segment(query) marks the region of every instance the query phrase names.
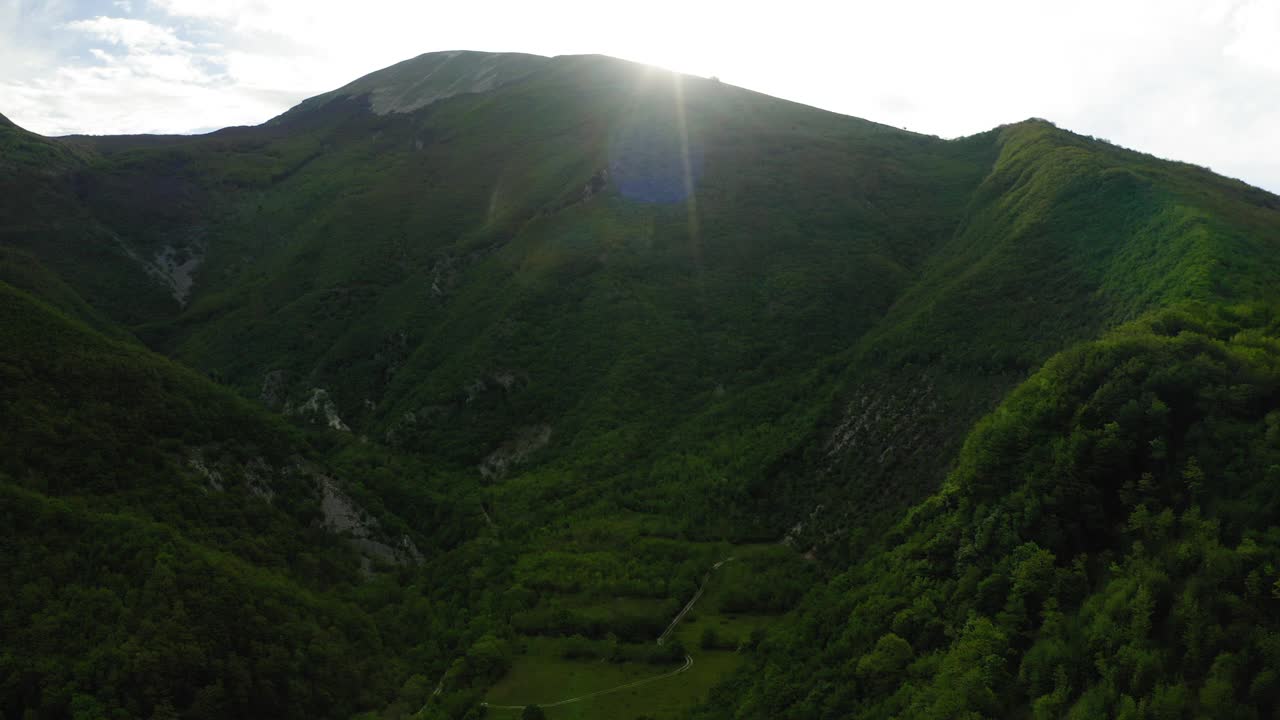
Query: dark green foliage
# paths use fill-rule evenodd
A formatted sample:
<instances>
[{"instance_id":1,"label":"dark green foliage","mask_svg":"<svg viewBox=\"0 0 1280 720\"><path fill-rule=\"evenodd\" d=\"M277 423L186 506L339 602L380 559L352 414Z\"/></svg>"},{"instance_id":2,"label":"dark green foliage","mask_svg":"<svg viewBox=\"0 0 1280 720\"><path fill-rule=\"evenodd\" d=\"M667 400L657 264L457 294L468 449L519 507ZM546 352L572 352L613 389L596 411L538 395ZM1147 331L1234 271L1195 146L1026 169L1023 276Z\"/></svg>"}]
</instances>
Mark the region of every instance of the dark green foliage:
<instances>
[{"instance_id":1,"label":"dark green foliage","mask_svg":"<svg viewBox=\"0 0 1280 720\"><path fill-rule=\"evenodd\" d=\"M749 613L766 614L781 613L791 609L808 590L815 580L818 573L812 563L796 563L792 552L780 550L774 552L727 564L720 571L724 588L719 596L719 609L726 614Z\"/></svg>"},{"instance_id":2,"label":"dark green foliage","mask_svg":"<svg viewBox=\"0 0 1280 720\"><path fill-rule=\"evenodd\" d=\"M273 493L269 502L249 491L229 470L215 491L190 467L193 452L225 468L284 466L300 453L312 452L294 430L207 380L135 345L103 337L22 292L0 282L0 444L0 582L11 591L0 615L4 646L0 656L0 711L19 718L26 709L51 718L86 712L143 717L175 712L194 717L305 717L353 714L360 709L385 706L408 658L423 652L438 657L471 633L449 624L452 612L417 589L417 572L404 571L402 588L386 577L358 585L355 555L341 539L319 528L319 494L308 476L282 471L267 479ZM501 673L482 664L470 672L488 679ZM413 626L413 637L394 630Z\"/></svg>"},{"instance_id":3,"label":"dark green foliage","mask_svg":"<svg viewBox=\"0 0 1280 720\"><path fill-rule=\"evenodd\" d=\"M737 638L730 636L723 636L712 627L708 626L703 632L699 641L699 647L704 650L729 650L731 651L739 649L740 643Z\"/></svg>"},{"instance_id":4,"label":"dark green foliage","mask_svg":"<svg viewBox=\"0 0 1280 720\"><path fill-rule=\"evenodd\" d=\"M262 716L307 717L319 714L347 714L384 701L387 679L376 659L386 651L367 615L353 605L315 596L279 574L263 571L227 554L192 545L170 528L125 514L97 513L85 502L56 500L1 484L4 529L0 539L6 558L5 586L12 589L0 619L8 650L0 660L4 710L18 715L24 706L54 718L90 699L105 712L149 717L167 707L193 717Z\"/></svg>"}]
</instances>

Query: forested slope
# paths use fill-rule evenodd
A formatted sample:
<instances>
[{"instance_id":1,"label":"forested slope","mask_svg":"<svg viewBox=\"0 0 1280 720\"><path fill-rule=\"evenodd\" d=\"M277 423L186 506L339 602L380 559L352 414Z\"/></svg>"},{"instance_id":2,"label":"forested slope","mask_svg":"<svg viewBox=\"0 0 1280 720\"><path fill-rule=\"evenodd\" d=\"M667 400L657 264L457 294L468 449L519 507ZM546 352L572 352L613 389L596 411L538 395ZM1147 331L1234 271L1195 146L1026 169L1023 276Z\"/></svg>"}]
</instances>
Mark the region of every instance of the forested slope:
<instances>
[{"instance_id":1,"label":"forested slope","mask_svg":"<svg viewBox=\"0 0 1280 720\"><path fill-rule=\"evenodd\" d=\"M211 382L132 343L106 338L26 293L0 282L0 549L0 581L10 592L0 616L5 642L0 654L0 710L19 718L25 709L46 717L188 716L192 717L349 715L393 698L416 648L451 645L467 630L447 626L454 611L423 596L408 599L394 586L412 587L447 547L431 547L436 538L410 529L385 511L353 528L334 527L325 504L351 501L342 485L311 459L325 456L296 431ZM375 552L361 562L363 546L345 537L393 545L399 532L417 538L426 552L416 559ZM431 497L425 486L416 497Z\"/></svg>"},{"instance_id":2,"label":"forested slope","mask_svg":"<svg viewBox=\"0 0 1280 720\"><path fill-rule=\"evenodd\" d=\"M784 628L775 633L750 669L717 692L703 717L1073 717L1267 717L1277 702L1275 616L1280 555L1275 518L1280 505L1280 331L1275 310L1265 306L1217 308L1193 305L1158 313L1052 358L971 432L943 489L917 507L850 569L810 595Z\"/></svg>"}]
</instances>

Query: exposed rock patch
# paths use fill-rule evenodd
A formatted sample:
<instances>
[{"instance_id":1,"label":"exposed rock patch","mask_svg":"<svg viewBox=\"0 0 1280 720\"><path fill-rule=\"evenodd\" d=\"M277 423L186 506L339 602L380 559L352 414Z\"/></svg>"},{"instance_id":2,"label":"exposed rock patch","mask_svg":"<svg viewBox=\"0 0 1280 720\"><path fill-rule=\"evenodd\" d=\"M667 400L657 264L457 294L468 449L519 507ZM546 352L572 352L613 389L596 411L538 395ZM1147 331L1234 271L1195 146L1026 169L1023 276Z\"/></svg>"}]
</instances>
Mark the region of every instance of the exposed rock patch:
<instances>
[{"instance_id":1,"label":"exposed rock patch","mask_svg":"<svg viewBox=\"0 0 1280 720\"><path fill-rule=\"evenodd\" d=\"M925 425L920 422L921 416L938 412L938 404L931 384L926 379L908 390L898 393L887 393L871 390L859 393L846 406L841 421L831 434L826 449L826 456L832 460L854 452L875 456L877 464L884 464L901 453L919 451L925 435Z\"/></svg>"},{"instance_id":2,"label":"exposed rock patch","mask_svg":"<svg viewBox=\"0 0 1280 720\"><path fill-rule=\"evenodd\" d=\"M497 371L492 376L493 381L505 391L509 391L513 389L517 383L518 379L515 373L508 371Z\"/></svg>"},{"instance_id":3,"label":"exposed rock patch","mask_svg":"<svg viewBox=\"0 0 1280 720\"><path fill-rule=\"evenodd\" d=\"M202 243L197 243L191 246L180 248L168 245L164 246L154 259L152 264L158 277L169 285L176 301L185 308L194 282L194 273L203 262L205 255L205 249Z\"/></svg>"},{"instance_id":4,"label":"exposed rock patch","mask_svg":"<svg viewBox=\"0 0 1280 720\"><path fill-rule=\"evenodd\" d=\"M271 483L272 478L276 471L261 458L253 458L244 466L243 471L246 484L251 493L269 503L273 502L276 493Z\"/></svg>"},{"instance_id":5,"label":"exposed rock patch","mask_svg":"<svg viewBox=\"0 0 1280 720\"><path fill-rule=\"evenodd\" d=\"M259 456L244 462L225 459L213 462L206 451L197 449L189 452L186 465L203 484L205 491L223 493L246 492L271 504L277 495L277 487L311 488L319 502L321 517L320 524L328 531L345 537L361 556L361 567L367 572L371 571L375 562L397 564L421 563L423 556L409 535L397 535L384 529L378 520L361 507L341 489L337 481L316 467L297 459L282 467L275 467Z\"/></svg>"},{"instance_id":6,"label":"exposed rock patch","mask_svg":"<svg viewBox=\"0 0 1280 720\"><path fill-rule=\"evenodd\" d=\"M259 398L267 407L274 410L280 408L285 401L286 385L285 371L277 369L267 372L263 378Z\"/></svg>"},{"instance_id":7,"label":"exposed rock patch","mask_svg":"<svg viewBox=\"0 0 1280 720\"><path fill-rule=\"evenodd\" d=\"M429 285L432 296L439 300L444 300L453 293L461 282L462 274L466 269L488 256L502 244L496 243L461 255L440 255L433 259L427 271L429 275Z\"/></svg>"},{"instance_id":8,"label":"exposed rock patch","mask_svg":"<svg viewBox=\"0 0 1280 720\"><path fill-rule=\"evenodd\" d=\"M350 433L350 428L342 421L335 404L325 388L312 388L308 397L304 402L296 406L291 403L286 404L284 415L296 416L313 423L323 424L332 429Z\"/></svg>"},{"instance_id":9,"label":"exposed rock patch","mask_svg":"<svg viewBox=\"0 0 1280 720\"><path fill-rule=\"evenodd\" d=\"M481 475L487 479L499 479L505 476L510 468L526 461L531 455L549 444L552 434L552 426L545 424L521 427L514 437L509 439L483 459L478 468Z\"/></svg>"},{"instance_id":10,"label":"exposed rock patch","mask_svg":"<svg viewBox=\"0 0 1280 720\"><path fill-rule=\"evenodd\" d=\"M521 371L510 369L500 369L474 379L463 386L462 390L465 397L465 403L469 404L478 401L484 396L491 393L498 393L505 394L517 391L529 382L528 376Z\"/></svg>"},{"instance_id":11,"label":"exposed rock patch","mask_svg":"<svg viewBox=\"0 0 1280 720\"><path fill-rule=\"evenodd\" d=\"M433 296L441 299L450 292L456 283L458 274L457 262L452 256L445 256L434 262L430 268L431 278L430 288Z\"/></svg>"},{"instance_id":12,"label":"exposed rock patch","mask_svg":"<svg viewBox=\"0 0 1280 720\"><path fill-rule=\"evenodd\" d=\"M168 288L180 306L185 307L189 299L194 283L194 274L205 259L206 248L202 241L197 240L181 245L167 244L160 248L152 257L148 258L118 237L118 244L130 258L140 265L147 273Z\"/></svg>"},{"instance_id":13,"label":"exposed rock patch","mask_svg":"<svg viewBox=\"0 0 1280 720\"><path fill-rule=\"evenodd\" d=\"M187 457L187 467L193 471L197 477L204 481L206 492L230 492L238 488L244 489L271 504L276 494L272 481L284 472L273 467L260 457L253 458L246 462L215 462L210 460L202 450L192 450Z\"/></svg>"},{"instance_id":14,"label":"exposed rock patch","mask_svg":"<svg viewBox=\"0 0 1280 720\"><path fill-rule=\"evenodd\" d=\"M488 386L483 378L477 378L464 386L463 390L465 394L466 398L465 402L472 403L488 389Z\"/></svg>"},{"instance_id":15,"label":"exposed rock patch","mask_svg":"<svg viewBox=\"0 0 1280 720\"><path fill-rule=\"evenodd\" d=\"M944 438L937 433L940 418L946 417L945 400L938 394L930 377L922 375L913 377L899 377L853 388L841 410L836 425L827 435L821 448L823 455L811 484L827 490L819 496L823 501L805 516L801 516L785 535L784 542L802 548L826 545L850 531L850 517L870 507L883 507L910 490L898 479L919 467L921 476L928 473L928 458L936 457Z\"/></svg>"},{"instance_id":16,"label":"exposed rock patch","mask_svg":"<svg viewBox=\"0 0 1280 720\"><path fill-rule=\"evenodd\" d=\"M197 475L204 479L207 485L206 491L224 492L225 486L221 472L207 465L201 453L195 451L188 459L188 467L195 471Z\"/></svg>"},{"instance_id":17,"label":"exposed rock patch","mask_svg":"<svg viewBox=\"0 0 1280 720\"><path fill-rule=\"evenodd\" d=\"M348 536L350 542L363 556L384 562L401 564L422 562L422 555L412 540L406 534L396 539L384 537L377 521L347 496L330 477L322 474L316 476L317 485L321 493L321 507L324 527L332 532Z\"/></svg>"}]
</instances>

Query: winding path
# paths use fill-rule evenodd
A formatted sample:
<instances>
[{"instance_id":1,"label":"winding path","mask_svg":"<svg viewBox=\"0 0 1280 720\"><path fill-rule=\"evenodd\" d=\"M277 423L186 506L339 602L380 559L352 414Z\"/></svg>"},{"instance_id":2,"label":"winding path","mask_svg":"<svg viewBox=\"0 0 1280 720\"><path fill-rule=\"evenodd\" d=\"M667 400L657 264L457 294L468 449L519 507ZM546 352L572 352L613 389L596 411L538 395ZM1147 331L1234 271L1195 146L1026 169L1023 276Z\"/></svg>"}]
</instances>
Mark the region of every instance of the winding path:
<instances>
[{"instance_id":1,"label":"winding path","mask_svg":"<svg viewBox=\"0 0 1280 720\"><path fill-rule=\"evenodd\" d=\"M603 695L643 685L680 674L688 670L694 664L691 655L686 654L684 665L674 671L637 680L632 682L555 702L537 705L543 708L555 707L594 698ZM703 577L701 584L692 598L681 610L655 642L661 646L702 595L713 573L728 562L732 562L735 558L731 556L714 564ZM497 710L523 710L528 705L497 705L481 702L482 706ZM441 692L438 687L436 693Z\"/></svg>"},{"instance_id":2,"label":"winding path","mask_svg":"<svg viewBox=\"0 0 1280 720\"><path fill-rule=\"evenodd\" d=\"M712 573L726 563L733 561L735 558L731 556L723 560L718 562L705 574L701 584L695 594L691 599L682 609L659 637L657 640L657 645L663 645L666 639L702 595L712 575Z\"/></svg>"}]
</instances>

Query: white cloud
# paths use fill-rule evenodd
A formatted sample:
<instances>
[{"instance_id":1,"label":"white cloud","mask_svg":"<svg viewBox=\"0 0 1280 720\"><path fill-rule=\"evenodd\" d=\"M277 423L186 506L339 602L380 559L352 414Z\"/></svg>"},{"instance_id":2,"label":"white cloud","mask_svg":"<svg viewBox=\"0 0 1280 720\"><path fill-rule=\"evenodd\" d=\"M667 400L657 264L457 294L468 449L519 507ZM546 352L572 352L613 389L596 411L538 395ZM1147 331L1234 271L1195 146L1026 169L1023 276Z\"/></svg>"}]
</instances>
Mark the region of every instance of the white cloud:
<instances>
[{"instance_id":1,"label":"white cloud","mask_svg":"<svg viewBox=\"0 0 1280 720\"><path fill-rule=\"evenodd\" d=\"M191 48L192 44L178 38L172 30L138 19L99 16L93 18L74 21L64 24L67 29L88 34L116 45L121 45L131 49L144 50L183 50Z\"/></svg>"},{"instance_id":2,"label":"white cloud","mask_svg":"<svg viewBox=\"0 0 1280 720\"><path fill-rule=\"evenodd\" d=\"M1163 156L1188 160L1280 191L1280 94L1270 92L1280 79L1280 1L1276 0L979 0L967 4L947 0L739 2L667 0L632 3L568 0L433 3L372 0L344 4L316 0L116 0L116 18L78 10L67 0L0 0L0 111L40 132L183 131L198 127L261 122L307 96L337 87L360 75L423 52L466 48L556 54L599 52L722 79L774 95L948 138L1035 116Z\"/></svg>"},{"instance_id":3,"label":"white cloud","mask_svg":"<svg viewBox=\"0 0 1280 720\"><path fill-rule=\"evenodd\" d=\"M62 49L52 38L52 29L62 18L63 10L56 2L33 6L19 0L0 0L0 81L31 76L40 72L55 64Z\"/></svg>"},{"instance_id":4,"label":"white cloud","mask_svg":"<svg viewBox=\"0 0 1280 720\"><path fill-rule=\"evenodd\" d=\"M206 119L210 125L231 124L249 115L270 116L275 104L246 98L229 87L218 48L182 37L173 27L137 18L98 16L70 19L52 11L44 13L41 24L29 25L21 13L0 16L0 38L7 29L40 30L62 49L57 55L40 63L35 49L17 46L37 70L33 72L0 75L0 105L13 120L45 134L93 133L171 132L192 129L194 118ZM5 18L22 21L5 25Z\"/></svg>"},{"instance_id":5,"label":"white cloud","mask_svg":"<svg viewBox=\"0 0 1280 720\"><path fill-rule=\"evenodd\" d=\"M1234 37L1225 49L1225 54L1252 66L1280 73L1280 5L1272 0L1254 0L1245 3L1236 10L1232 18L1234 31Z\"/></svg>"},{"instance_id":6,"label":"white cloud","mask_svg":"<svg viewBox=\"0 0 1280 720\"><path fill-rule=\"evenodd\" d=\"M205 0L153 0L152 4L171 16L220 21L250 21L256 18L283 20L296 19L297 13L304 5L303 3L292 3L287 0L275 3L258 0L221 0L217 2L209 2ZM272 13L273 6L284 12Z\"/></svg>"}]
</instances>

